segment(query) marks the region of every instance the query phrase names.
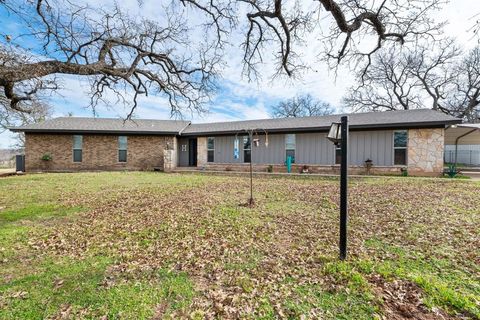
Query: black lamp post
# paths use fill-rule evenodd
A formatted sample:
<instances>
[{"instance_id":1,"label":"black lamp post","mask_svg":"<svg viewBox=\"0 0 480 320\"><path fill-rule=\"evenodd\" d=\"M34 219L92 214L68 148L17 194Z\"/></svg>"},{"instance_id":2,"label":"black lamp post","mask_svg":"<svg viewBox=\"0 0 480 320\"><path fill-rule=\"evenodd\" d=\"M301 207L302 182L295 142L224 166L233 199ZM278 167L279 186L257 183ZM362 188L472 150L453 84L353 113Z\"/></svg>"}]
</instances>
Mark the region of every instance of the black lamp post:
<instances>
[{"instance_id":1,"label":"black lamp post","mask_svg":"<svg viewBox=\"0 0 480 320\"><path fill-rule=\"evenodd\" d=\"M340 180L340 234L339 249L340 253L339 255L341 260L345 260L347 255L347 228L348 206L348 137L349 131L348 120L348 116L341 116L341 123L332 123L330 130L327 137L330 140L336 145L340 144L341 148L341 157Z\"/></svg>"}]
</instances>

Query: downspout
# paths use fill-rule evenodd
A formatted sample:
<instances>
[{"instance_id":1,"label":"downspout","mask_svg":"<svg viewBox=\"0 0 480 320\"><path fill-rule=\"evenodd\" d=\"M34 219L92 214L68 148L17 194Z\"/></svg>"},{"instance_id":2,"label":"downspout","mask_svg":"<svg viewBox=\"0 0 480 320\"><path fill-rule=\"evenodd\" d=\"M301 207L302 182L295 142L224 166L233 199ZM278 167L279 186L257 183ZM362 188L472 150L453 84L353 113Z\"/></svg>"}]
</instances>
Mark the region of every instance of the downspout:
<instances>
[{"instance_id":1,"label":"downspout","mask_svg":"<svg viewBox=\"0 0 480 320\"><path fill-rule=\"evenodd\" d=\"M466 133L456 138L455 143L455 167L457 167L457 161L458 147L458 143L460 139L476 131L478 129L472 129Z\"/></svg>"},{"instance_id":2,"label":"downspout","mask_svg":"<svg viewBox=\"0 0 480 320\"><path fill-rule=\"evenodd\" d=\"M181 136L184 130L188 128L191 124L191 122L188 122L186 126L179 131L178 135Z\"/></svg>"}]
</instances>

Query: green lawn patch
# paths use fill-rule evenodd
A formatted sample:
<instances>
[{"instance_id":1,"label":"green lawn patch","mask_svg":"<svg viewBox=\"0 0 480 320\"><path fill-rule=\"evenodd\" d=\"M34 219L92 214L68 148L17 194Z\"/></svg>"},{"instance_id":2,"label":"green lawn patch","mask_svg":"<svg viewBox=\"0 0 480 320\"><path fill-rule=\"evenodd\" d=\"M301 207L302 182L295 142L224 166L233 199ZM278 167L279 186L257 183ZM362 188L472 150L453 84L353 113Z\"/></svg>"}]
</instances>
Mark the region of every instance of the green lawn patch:
<instances>
[{"instance_id":1,"label":"green lawn patch","mask_svg":"<svg viewBox=\"0 0 480 320\"><path fill-rule=\"evenodd\" d=\"M422 314L431 318L437 316L436 312L454 318L480 319L480 228L480 184L463 180L398 178L355 179L350 182L349 207L349 255L347 261L338 261L338 179L271 177L254 177L255 207L245 207L249 194L249 177L137 172L107 172L103 173L35 174L0 178L0 319L39 319L61 317L80 319L176 319L180 318L309 319L374 319L405 316L404 309L414 317Z\"/></svg>"}]
</instances>

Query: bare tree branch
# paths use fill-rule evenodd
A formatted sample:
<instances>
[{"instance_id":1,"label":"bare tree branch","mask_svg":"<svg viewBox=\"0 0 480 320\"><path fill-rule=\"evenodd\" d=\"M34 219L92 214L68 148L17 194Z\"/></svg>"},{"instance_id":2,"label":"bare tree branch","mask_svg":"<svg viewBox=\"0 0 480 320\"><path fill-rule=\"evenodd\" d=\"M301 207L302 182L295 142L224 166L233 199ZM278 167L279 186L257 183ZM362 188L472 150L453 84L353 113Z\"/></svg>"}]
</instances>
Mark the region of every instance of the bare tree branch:
<instances>
[{"instance_id":1,"label":"bare tree branch","mask_svg":"<svg viewBox=\"0 0 480 320\"><path fill-rule=\"evenodd\" d=\"M281 102L272 108L272 117L276 118L295 117L316 116L320 116L332 114L334 112L334 108L328 103L323 101L318 100L307 94L308 95L299 95L290 99Z\"/></svg>"},{"instance_id":2,"label":"bare tree branch","mask_svg":"<svg viewBox=\"0 0 480 320\"><path fill-rule=\"evenodd\" d=\"M165 8L165 16L161 23L145 19L133 19L128 16L117 6L110 10L93 9L87 6L81 6L67 0L37 0L32 3L28 2L18 7L15 2L6 1L1 3L7 10L21 18L31 30L27 37L35 39L43 48L43 52L31 52L30 58L17 59L11 58L20 55L27 49L17 44L0 42L0 86L13 109L22 110L22 102L32 100L39 91L57 89L43 79L51 75L74 75L91 79L91 103L93 108L98 102L111 102L112 94L120 101L133 105L128 117L132 116L141 95L158 94L166 97L171 107L172 115L185 110L202 111L205 103L214 89L218 66L221 62L221 55L219 50L220 40L208 41L200 39L196 43L189 38L189 30L184 16L178 10L179 6L173 2L171 6ZM231 12L216 7L212 1L209 8L219 20ZM226 32L219 22L215 22L219 37ZM21 90L25 83L31 83L31 90Z\"/></svg>"}]
</instances>

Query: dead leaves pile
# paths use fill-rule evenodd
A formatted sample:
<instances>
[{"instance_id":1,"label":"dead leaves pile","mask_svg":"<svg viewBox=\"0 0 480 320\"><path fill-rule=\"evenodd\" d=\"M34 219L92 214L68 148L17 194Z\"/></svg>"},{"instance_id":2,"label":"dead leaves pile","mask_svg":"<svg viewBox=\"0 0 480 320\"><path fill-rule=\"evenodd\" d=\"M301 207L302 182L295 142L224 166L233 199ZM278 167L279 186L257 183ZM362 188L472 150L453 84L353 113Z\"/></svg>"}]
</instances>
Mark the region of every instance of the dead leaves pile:
<instances>
[{"instance_id":1,"label":"dead leaves pile","mask_svg":"<svg viewBox=\"0 0 480 320\"><path fill-rule=\"evenodd\" d=\"M251 209L238 206L248 198L248 179L227 177L219 182L164 194L141 189L109 195L108 201L93 197L65 200L68 205L87 205L96 207L76 218L47 229L45 234L32 240L31 245L38 254L66 256L80 259L89 255L106 255L115 257L117 263L108 268L104 284L111 287L118 280L153 276L158 269L168 269L174 272L186 272L195 283L198 294L188 309L171 311L170 317L231 318L254 318L265 315L266 301L277 317L325 318L324 310L313 307L304 314L297 314L285 302L301 303L304 298L297 289L304 286L317 286L328 292L347 290L347 285L322 272L325 262L336 258L338 231L338 189L335 181L299 181L284 179L255 179L256 207ZM460 262L469 259L478 263L480 188L472 184L443 184L439 182L387 182L380 184L369 182L353 182L350 191L350 225L349 236L350 254L355 257L372 256L379 253L364 245L366 240L376 238L389 243L434 255L439 247L451 246L459 249L449 257ZM408 305L421 306L421 290L406 283L387 284L377 279L373 282L380 300L385 300L384 313L392 320L403 312L394 304L401 298L409 301ZM156 317L161 318L168 308L164 306L157 310ZM417 308L407 311L411 314L419 312ZM429 313L420 308L423 316Z\"/></svg>"}]
</instances>

